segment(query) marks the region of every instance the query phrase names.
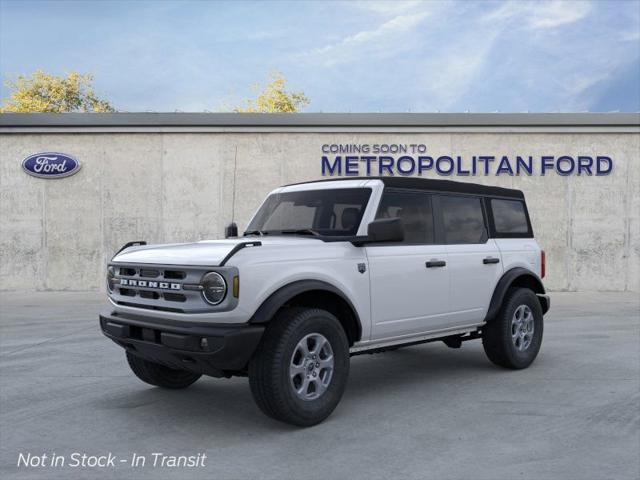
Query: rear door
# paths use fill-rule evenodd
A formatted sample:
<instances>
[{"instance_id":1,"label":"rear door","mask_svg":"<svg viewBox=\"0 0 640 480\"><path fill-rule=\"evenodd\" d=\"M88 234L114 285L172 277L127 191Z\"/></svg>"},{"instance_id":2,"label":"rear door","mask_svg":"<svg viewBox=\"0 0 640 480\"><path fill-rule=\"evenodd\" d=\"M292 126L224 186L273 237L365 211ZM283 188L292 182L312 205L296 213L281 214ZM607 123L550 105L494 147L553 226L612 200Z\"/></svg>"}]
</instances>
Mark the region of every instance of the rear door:
<instances>
[{"instance_id":1,"label":"rear door","mask_svg":"<svg viewBox=\"0 0 640 480\"><path fill-rule=\"evenodd\" d=\"M372 339L390 338L408 335L438 329L447 324L447 318L449 307L449 271L447 267L447 254L445 245L436 245L432 199L431 194L406 190L384 190L376 218L401 218L405 229L405 239L403 243L373 244L365 247L370 270L372 330Z\"/></svg>"},{"instance_id":2,"label":"rear door","mask_svg":"<svg viewBox=\"0 0 640 480\"><path fill-rule=\"evenodd\" d=\"M487 218L481 196L445 194L436 196L435 202L446 245L450 278L450 301L451 313L449 326L462 326L482 322L485 316L495 287L503 272L501 256L494 239L488 238Z\"/></svg>"}]
</instances>

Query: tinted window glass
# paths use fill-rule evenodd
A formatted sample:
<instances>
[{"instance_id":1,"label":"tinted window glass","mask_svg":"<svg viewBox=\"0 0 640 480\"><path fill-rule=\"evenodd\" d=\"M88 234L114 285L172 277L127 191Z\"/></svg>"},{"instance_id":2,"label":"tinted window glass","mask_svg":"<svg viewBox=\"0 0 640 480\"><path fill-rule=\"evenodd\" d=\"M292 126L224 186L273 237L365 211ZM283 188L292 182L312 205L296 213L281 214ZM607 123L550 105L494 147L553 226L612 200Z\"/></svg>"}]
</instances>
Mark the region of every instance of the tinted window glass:
<instances>
[{"instance_id":1,"label":"tinted window glass","mask_svg":"<svg viewBox=\"0 0 640 480\"><path fill-rule=\"evenodd\" d=\"M434 242L434 227L430 195L404 192L385 191L382 198L376 217L377 219L384 218L393 218L397 217L402 220L405 232L404 244L421 244Z\"/></svg>"},{"instance_id":2,"label":"tinted window glass","mask_svg":"<svg viewBox=\"0 0 640 480\"><path fill-rule=\"evenodd\" d=\"M249 225L246 231L260 231L274 234L309 229L316 231L321 235L348 236L356 235L358 228L371 193L371 189L361 188L343 188L345 189L312 190L274 194L268 197Z\"/></svg>"},{"instance_id":3,"label":"tinted window glass","mask_svg":"<svg viewBox=\"0 0 640 480\"><path fill-rule=\"evenodd\" d=\"M449 244L464 244L483 243L486 238L486 234L482 209L480 199L471 197L443 196L440 199L445 235L445 241Z\"/></svg>"},{"instance_id":4,"label":"tinted window glass","mask_svg":"<svg viewBox=\"0 0 640 480\"><path fill-rule=\"evenodd\" d=\"M270 231L275 230L279 230L293 228L310 228L313 223L316 209L310 206L297 204L293 201L283 201L276 205L272 213L266 220L262 229Z\"/></svg>"},{"instance_id":5,"label":"tinted window glass","mask_svg":"<svg viewBox=\"0 0 640 480\"><path fill-rule=\"evenodd\" d=\"M496 232L505 233L527 233L529 229L523 202L517 201L491 199L491 205Z\"/></svg>"}]
</instances>

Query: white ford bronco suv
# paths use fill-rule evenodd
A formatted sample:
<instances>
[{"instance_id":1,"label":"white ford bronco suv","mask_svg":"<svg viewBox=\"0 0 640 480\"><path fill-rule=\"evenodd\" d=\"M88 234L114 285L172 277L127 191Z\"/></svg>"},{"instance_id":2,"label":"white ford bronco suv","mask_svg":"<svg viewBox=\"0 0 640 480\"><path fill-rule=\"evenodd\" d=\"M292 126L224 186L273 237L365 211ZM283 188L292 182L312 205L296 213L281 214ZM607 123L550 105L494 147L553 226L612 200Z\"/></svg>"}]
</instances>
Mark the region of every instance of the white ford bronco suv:
<instances>
[{"instance_id":1,"label":"white ford bronco suv","mask_svg":"<svg viewBox=\"0 0 640 480\"><path fill-rule=\"evenodd\" d=\"M544 316L551 304L541 281L545 271L545 257L535 239L522 191L452 181L402 177L353 177L289 185L274 190L259 208L242 237L183 244L151 245L133 241L121 249L108 265L107 282L110 308L99 316L103 333L125 349L130 368L144 383L167 388L186 388L203 375L218 377L248 376L251 391L259 408L269 416L301 427L320 423L335 409L345 389L351 355L376 352L438 340L455 349L467 340L481 339L488 359L501 367L520 369L529 366L540 351Z\"/></svg>"}]
</instances>

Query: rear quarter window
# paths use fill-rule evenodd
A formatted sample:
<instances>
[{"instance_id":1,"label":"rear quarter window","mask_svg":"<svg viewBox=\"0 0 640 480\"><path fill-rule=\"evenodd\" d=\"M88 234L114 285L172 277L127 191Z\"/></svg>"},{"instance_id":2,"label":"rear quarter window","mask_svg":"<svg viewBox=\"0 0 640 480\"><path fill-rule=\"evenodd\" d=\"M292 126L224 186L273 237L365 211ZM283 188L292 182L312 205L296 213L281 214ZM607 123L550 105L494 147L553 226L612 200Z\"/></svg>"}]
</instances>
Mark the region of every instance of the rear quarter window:
<instances>
[{"instance_id":1,"label":"rear quarter window","mask_svg":"<svg viewBox=\"0 0 640 480\"><path fill-rule=\"evenodd\" d=\"M490 201L495 231L498 234L512 235L517 234L525 235L530 233L530 228L524 202L516 200L491 199Z\"/></svg>"}]
</instances>

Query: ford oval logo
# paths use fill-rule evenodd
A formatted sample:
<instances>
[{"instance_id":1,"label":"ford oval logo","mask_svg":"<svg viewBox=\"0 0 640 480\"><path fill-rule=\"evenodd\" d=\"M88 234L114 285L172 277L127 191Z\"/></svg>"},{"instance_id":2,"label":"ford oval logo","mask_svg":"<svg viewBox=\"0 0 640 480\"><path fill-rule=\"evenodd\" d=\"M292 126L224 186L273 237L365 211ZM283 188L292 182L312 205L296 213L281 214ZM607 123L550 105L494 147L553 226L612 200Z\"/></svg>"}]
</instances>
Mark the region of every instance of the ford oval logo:
<instances>
[{"instance_id":1,"label":"ford oval logo","mask_svg":"<svg viewBox=\"0 0 640 480\"><path fill-rule=\"evenodd\" d=\"M75 174L80 168L80 164L78 160L68 154L53 152L45 152L31 155L23 160L22 167L26 173L36 177L45 178L57 178L66 177Z\"/></svg>"}]
</instances>

